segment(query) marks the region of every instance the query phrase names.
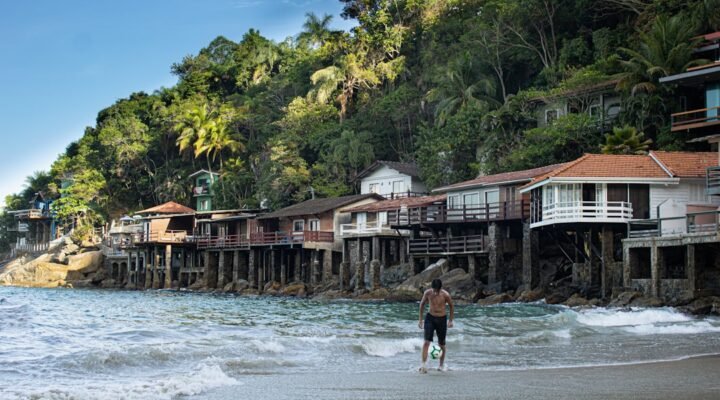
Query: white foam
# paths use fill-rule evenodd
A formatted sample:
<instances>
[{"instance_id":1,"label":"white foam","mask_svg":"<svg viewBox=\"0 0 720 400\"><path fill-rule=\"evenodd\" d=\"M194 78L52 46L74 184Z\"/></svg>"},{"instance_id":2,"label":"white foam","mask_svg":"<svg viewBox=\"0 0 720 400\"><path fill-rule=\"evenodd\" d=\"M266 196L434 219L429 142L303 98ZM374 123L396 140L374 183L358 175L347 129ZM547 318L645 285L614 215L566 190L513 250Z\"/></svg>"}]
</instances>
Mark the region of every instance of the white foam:
<instances>
[{"instance_id":1,"label":"white foam","mask_svg":"<svg viewBox=\"0 0 720 400\"><path fill-rule=\"evenodd\" d=\"M364 352L371 356L381 357L385 358L394 356L401 353L409 353L417 351L422 347L423 340L419 338L410 338L412 339L396 340L387 340L371 339L364 341L361 345Z\"/></svg>"},{"instance_id":2,"label":"white foam","mask_svg":"<svg viewBox=\"0 0 720 400\"><path fill-rule=\"evenodd\" d=\"M557 330L552 332L554 336L559 337L557 338L569 339L572 337L569 329L563 329L561 330Z\"/></svg>"},{"instance_id":3,"label":"white foam","mask_svg":"<svg viewBox=\"0 0 720 400\"><path fill-rule=\"evenodd\" d=\"M298 340L309 343L329 343L336 340L338 336L334 335L330 335L332 336L322 337L299 337Z\"/></svg>"},{"instance_id":4,"label":"white foam","mask_svg":"<svg viewBox=\"0 0 720 400\"><path fill-rule=\"evenodd\" d=\"M720 326L714 326L708 322L704 321L687 324L675 325L660 325L656 324L628 327L624 328L627 332L642 335L662 335L685 334L696 334L720 332Z\"/></svg>"},{"instance_id":5,"label":"white foam","mask_svg":"<svg viewBox=\"0 0 720 400\"><path fill-rule=\"evenodd\" d=\"M281 344L275 341L266 341L254 340L250 342L258 351L262 352L266 352L278 354L286 351L286 348Z\"/></svg>"},{"instance_id":6,"label":"white foam","mask_svg":"<svg viewBox=\"0 0 720 400\"><path fill-rule=\"evenodd\" d=\"M585 310L578 313L577 318L577 322L584 325L598 327L616 327L633 326L650 325L660 323L672 323L692 321L692 318L686 315L670 309L661 308L661 309L624 310L600 309Z\"/></svg>"}]
</instances>

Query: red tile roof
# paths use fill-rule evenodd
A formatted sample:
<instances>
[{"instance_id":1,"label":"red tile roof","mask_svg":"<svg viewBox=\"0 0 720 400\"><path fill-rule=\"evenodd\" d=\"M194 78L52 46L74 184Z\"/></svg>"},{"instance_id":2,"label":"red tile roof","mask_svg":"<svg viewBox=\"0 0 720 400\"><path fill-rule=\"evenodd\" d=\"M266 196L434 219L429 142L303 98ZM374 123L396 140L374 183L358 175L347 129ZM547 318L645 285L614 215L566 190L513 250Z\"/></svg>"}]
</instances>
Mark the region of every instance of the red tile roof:
<instances>
[{"instance_id":1,"label":"red tile roof","mask_svg":"<svg viewBox=\"0 0 720 400\"><path fill-rule=\"evenodd\" d=\"M441 195L414 197L410 197L388 200L381 201L374 203L362 205L342 210L345 212L375 212L380 211L395 210L399 209L403 206L409 207L417 207L429 205L438 202L445 201L447 195Z\"/></svg>"},{"instance_id":2,"label":"red tile roof","mask_svg":"<svg viewBox=\"0 0 720 400\"><path fill-rule=\"evenodd\" d=\"M565 165L564 163L562 164L557 164L525 170L516 171L478 177L472 180L465 181L434 189L433 192L441 192L450 191L454 189L466 188L491 185L499 185L504 183L528 181L536 177L552 171Z\"/></svg>"},{"instance_id":3,"label":"red tile roof","mask_svg":"<svg viewBox=\"0 0 720 400\"><path fill-rule=\"evenodd\" d=\"M171 201L148 209L136 212L135 214L183 214L194 213L195 210Z\"/></svg>"},{"instance_id":4,"label":"red tile roof","mask_svg":"<svg viewBox=\"0 0 720 400\"><path fill-rule=\"evenodd\" d=\"M706 175L706 168L719 165L718 153L714 152L677 152L651 151L649 155L657 160L676 177L683 178L704 178Z\"/></svg>"}]
</instances>

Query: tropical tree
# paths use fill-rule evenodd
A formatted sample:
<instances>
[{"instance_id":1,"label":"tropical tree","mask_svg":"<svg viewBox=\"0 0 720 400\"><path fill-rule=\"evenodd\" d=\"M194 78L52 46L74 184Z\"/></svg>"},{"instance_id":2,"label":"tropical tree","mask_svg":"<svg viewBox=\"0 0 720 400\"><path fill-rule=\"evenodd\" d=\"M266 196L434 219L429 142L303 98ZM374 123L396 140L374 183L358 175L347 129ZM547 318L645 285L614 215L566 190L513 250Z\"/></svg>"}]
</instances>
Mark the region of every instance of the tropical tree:
<instances>
[{"instance_id":1,"label":"tropical tree","mask_svg":"<svg viewBox=\"0 0 720 400\"><path fill-rule=\"evenodd\" d=\"M327 40L331 37L332 33L329 28L330 23L332 20L332 15L326 14L319 18L315 13L310 12L306 14L306 20L303 26L303 31L298 36L298 40L302 43L307 43L314 47L318 47L324 45Z\"/></svg>"},{"instance_id":2,"label":"tropical tree","mask_svg":"<svg viewBox=\"0 0 720 400\"><path fill-rule=\"evenodd\" d=\"M601 151L605 154L635 154L639 155L646 154L649 147L653 141L650 139L645 139L643 132L638 132L636 128L627 125L623 127L613 127L613 133L606 135L606 142Z\"/></svg>"},{"instance_id":3,"label":"tropical tree","mask_svg":"<svg viewBox=\"0 0 720 400\"><path fill-rule=\"evenodd\" d=\"M357 179L358 173L372 163L375 157L373 147L370 141L371 135L367 132L356 133L350 130L345 130L341 132L340 137L334 140L331 144L332 150L328 157L331 161L332 167L337 175L343 177L347 183L354 183Z\"/></svg>"}]
</instances>

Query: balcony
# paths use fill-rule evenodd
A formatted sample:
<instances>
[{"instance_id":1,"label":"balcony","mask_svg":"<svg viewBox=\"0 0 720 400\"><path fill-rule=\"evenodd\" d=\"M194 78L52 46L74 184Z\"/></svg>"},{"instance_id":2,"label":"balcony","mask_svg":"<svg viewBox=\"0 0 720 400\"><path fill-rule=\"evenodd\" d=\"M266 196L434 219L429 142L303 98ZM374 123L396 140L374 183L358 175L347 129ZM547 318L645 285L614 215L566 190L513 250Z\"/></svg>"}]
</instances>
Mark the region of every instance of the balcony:
<instances>
[{"instance_id":1,"label":"balcony","mask_svg":"<svg viewBox=\"0 0 720 400\"><path fill-rule=\"evenodd\" d=\"M198 236L195 240L198 249L246 249L250 247L250 241L246 235L227 235L223 236Z\"/></svg>"},{"instance_id":2,"label":"balcony","mask_svg":"<svg viewBox=\"0 0 720 400\"><path fill-rule=\"evenodd\" d=\"M720 230L720 211L715 210L713 211L706 211L689 213L684 216L673 217L635 221L631 221L628 225L628 238L645 238L678 236L690 234L717 234Z\"/></svg>"},{"instance_id":3,"label":"balcony","mask_svg":"<svg viewBox=\"0 0 720 400\"><path fill-rule=\"evenodd\" d=\"M469 206L460 208L456 207L450 208L443 204L434 205L404 209L388 211L388 224L392 226L402 226L447 223L470 223L515 220L519 220L527 218L530 213L530 206L528 202L520 200L518 201L502 202L482 204L475 206Z\"/></svg>"},{"instance_id":4,"label":"balcony","mask_svg":"<svg viewBox=\"0 0 720 400\"><path fill-rule=\"evenodd\" d=\"M352 224L342 224L340 227L340 236L346 237L347 236L360 235L387 234L394 235L398 233L390 227L389 223L377 220L371 222Z\"/></svg>"},{"instance_id":5,"label":"balcony","mask_svg":"<svg viewBox=\"0 0 720 400\"><path fill-rule=\"evenodd\" d=\"M210 195L210 190L209 186L198 186L193 188L193 195L195 196Z\"/></svg>"},{"instance_id":6,"label":"balcony","mask_svg":"<svg viewBox=\"0 0 720 400\"><path fill-rule=\"evenodd\" d=\"M485 251L486 239L483 235L477 235L473 236L465 236L449 238L431 238L413 239L409 240L409 253L414 255L433 254L447 255L448 254L464 254L477 253Z\"/></svg>"},{"instance_id":7,"label":"balcony","mask_svg":"<svg viewBox=\"0 0 720 400\"><path fill-rule=\"evenodd\" d=\"M540 218L533 217L531 224L532 228L559 223L628 223L633 217L633 213L632 204L628 202L616 201L602 202L580 201L573 201L543 205Z\"/></svg>"},{"instance_id":8,"label":"balcony","mask_svg":"<svg viewBox=\"0 0 720 400\"><path fill-rule=\"evenodd\" d=\"M671 132L680 131L716 125L720 124L720 107L712 107L671 114Z\"/></svg>"},{"instance_id":9,"label":"balcony","mask_svg":"<svg viewBox=\"0 0 720 400\"><path fill-rule=\"evenodd\" d=\"M161 232L150 232L149 234L145 232L137 233L132 236L132 241L134 244L151 243L164 243L168 244L193 242L194 238L189 235L187 231L172 230Z\"/></svg>"},{"instance_id":10,"label":"balcony","mask_svg":"<svg viewBox=\"0 0 720 400\"><path fill-rule=\"evenodd\" d=\"M720 195L720 166L711 167L707 168L706 173L706 186L708 195Z\"/></svg>"},{"instance_id":11,"label":"balcony","mask_svg":"<svg viewBox=\"0 0 720 400\"><path fill-rule=\"evenodd\" d=\"M319 242L332 243L334 240L334 236L333 232L319 231L304 231L300 232L293 232L289 233L283 232L263 232L251 233L250 238L250 243L253 245L287 245L302 244L308 242Z\"/></svg>"}]
</instances>

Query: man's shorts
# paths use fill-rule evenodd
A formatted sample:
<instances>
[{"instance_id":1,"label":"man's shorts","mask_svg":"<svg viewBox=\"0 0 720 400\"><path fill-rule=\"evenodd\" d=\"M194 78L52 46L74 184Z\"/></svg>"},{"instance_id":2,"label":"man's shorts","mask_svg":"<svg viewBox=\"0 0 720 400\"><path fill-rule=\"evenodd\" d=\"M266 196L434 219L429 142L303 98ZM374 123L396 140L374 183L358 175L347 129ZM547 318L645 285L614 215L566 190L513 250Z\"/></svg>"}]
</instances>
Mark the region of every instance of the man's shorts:
<instances>
[{"instance_id":1,"label":"man's shorts","mask_svg":"<svg viewBox=\"0 0 720 400\"><path fill-rule=\"evenodd\" d=\"M425 341L433 342L433 333L437 331L438 342L441 346L445 345L447 329L447 316L437 317L433 316L429 313L427 313L424 323L424 337Z\"/></svg>"}]
</instances>

